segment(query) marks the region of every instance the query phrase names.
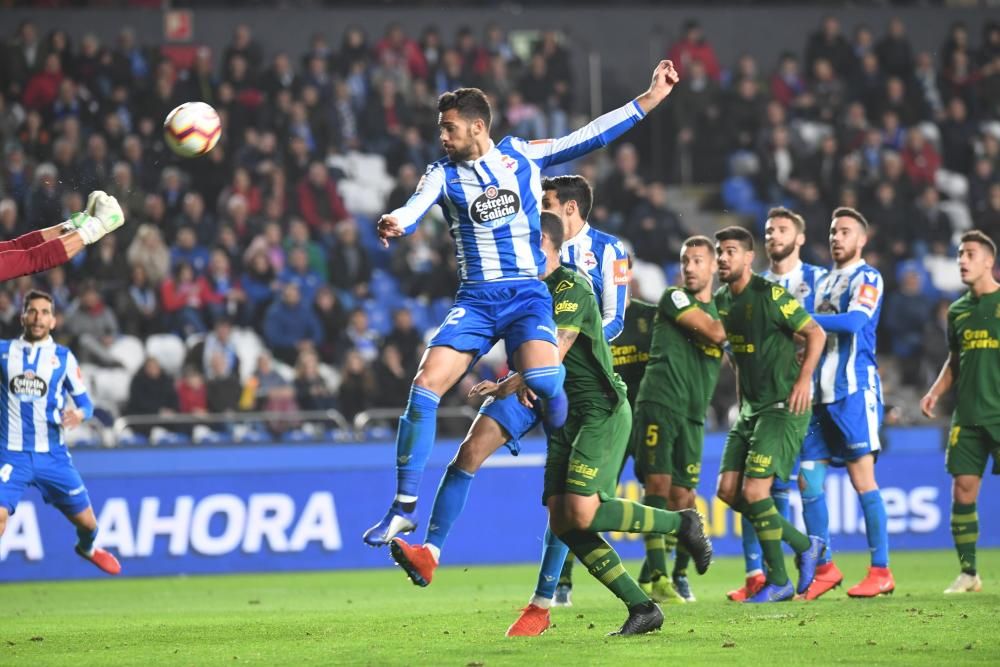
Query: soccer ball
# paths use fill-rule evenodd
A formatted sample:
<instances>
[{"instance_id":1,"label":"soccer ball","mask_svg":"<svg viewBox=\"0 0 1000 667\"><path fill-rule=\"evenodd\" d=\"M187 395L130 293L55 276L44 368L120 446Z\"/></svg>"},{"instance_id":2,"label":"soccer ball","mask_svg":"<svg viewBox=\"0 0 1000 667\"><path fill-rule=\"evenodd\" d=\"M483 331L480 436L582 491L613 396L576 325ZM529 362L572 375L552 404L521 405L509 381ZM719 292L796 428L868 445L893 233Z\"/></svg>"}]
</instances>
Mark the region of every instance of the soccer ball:
<instances>
[{"instance_id":1,"label":"soccer ball","mask_svg":"<svg viewBox=\"0 0 1000 667\"><path fill-rule=\"evenodd\" d=\"M187 102L175 108L169 113L164 122L164 134L167 145L177 154L186 158L197 157L208 153L217 143L221 135L221 125L219 115L213 107L203 102Z\"/></svg>"}]
</instances>

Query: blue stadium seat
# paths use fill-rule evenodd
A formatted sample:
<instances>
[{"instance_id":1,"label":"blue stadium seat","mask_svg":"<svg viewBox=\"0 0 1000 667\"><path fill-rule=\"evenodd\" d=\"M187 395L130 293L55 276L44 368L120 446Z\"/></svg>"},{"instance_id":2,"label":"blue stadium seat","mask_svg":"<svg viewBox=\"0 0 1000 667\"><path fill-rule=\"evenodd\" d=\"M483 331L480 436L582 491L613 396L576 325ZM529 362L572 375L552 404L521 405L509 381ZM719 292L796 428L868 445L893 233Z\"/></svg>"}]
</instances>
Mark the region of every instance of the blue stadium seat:
<instances>
[{"instance_id":1,"label":"blue stadium seat","mask_svg":"<svg viewBox=\"0 0 1000 667\"><path fill-rule=\"evenodd\" d=\"M374 269L370 286L372 298L376 301L384 305L385 308L392 309L399 307L403 300L398 280L390 273L382 269Z\"/></svg>"},{"instance_id":2,"label":"blue stadium seat","mask_svg":"<svg viewBox=\"0 0 1000 667\"><path fill-rule=\"evenodd\" d=\"M381 336L387 335L392 330L392 311L383 304L373 299L369 299L364 302L362 307L368 316L370 327Z\"/></svg>"},{"instance_id":3,"label":"blue stadium seat","mask_svg":"<svg viewBox=\"0 0 1000 667\"><path fill-rule=\"evenodd\" d=\"M432 327L437 326L440 322L432 322L429 313L429 308L418 299L410 298L406 298L401 302L401 307L409 311L413 318L414 325L417 331L423 332Z\"/></svg>"},{"instance_id":4,"label":"blue stadium seat","mask_svg":"<svg viewBox=\"0 0 1000 667\"><path fill-rule=\"evenodd\" d=\"M124 436L118 439L117 444L120 447L141 447L150 445L148 438L143 435L135 433L133 434Z\"/></svg>"}]
</instances>

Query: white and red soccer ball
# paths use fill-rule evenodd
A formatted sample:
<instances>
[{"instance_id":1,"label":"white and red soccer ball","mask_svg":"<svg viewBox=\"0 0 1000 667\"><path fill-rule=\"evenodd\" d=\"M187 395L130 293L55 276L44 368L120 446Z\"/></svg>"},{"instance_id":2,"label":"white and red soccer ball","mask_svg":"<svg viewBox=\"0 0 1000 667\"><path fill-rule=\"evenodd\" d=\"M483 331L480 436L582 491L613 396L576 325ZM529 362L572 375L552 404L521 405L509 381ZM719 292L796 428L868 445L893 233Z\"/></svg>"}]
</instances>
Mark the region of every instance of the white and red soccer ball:
<instances>
[{"instance_id":1,"label":"white and red soccer ball","mask_svg":"<svg viewBox=\"0 0 1000 667\"><path fill-rule=\"evenodd\" d=\"M216 145L221 135L221 123L219 115L213 107L203 102L187 102L175 108L169 113L164 122L164 134L167 145L177 154L186 158L198 157L207 153Z\"/></svg>"}]
</instances>

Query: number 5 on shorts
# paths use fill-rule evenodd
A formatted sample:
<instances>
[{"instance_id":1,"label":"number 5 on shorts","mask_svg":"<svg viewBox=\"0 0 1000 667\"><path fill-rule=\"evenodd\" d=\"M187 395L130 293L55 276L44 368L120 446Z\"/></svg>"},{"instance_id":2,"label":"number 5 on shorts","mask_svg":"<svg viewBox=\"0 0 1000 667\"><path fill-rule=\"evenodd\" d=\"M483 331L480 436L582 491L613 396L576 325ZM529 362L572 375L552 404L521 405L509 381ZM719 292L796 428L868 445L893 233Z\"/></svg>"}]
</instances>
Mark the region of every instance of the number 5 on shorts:
<instances>
[{"instance_id":1,"label":"number 5 on shorts","mask_svg":"<svg viewBox=\"0 0 1000 667\"><path fill-rule=\"evenodd\" d=\"M657 424L649 424L646 431L646 445L652 447L657 445L659 440L659 430Z\"/></svg>"},{"instance_id":2,"label":"number 5 on shorts","mask_svg":"<svg viewBox=\"0 0 1000 667\"><path fill-rule=\"evenodd\" d=\"M8 463L0 467L0 479L3 483L7 483L12 475L13 467L10 463Z\"/></svg>"}]
</instances>

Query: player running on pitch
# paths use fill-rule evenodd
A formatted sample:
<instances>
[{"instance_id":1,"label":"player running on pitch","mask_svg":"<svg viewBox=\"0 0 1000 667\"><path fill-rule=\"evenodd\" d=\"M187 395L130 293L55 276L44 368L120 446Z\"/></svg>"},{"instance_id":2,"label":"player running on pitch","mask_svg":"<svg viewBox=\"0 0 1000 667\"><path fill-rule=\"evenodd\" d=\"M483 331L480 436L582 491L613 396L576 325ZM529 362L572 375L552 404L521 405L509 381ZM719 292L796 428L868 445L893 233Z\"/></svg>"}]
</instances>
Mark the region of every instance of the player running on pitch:
<instances>
[{"instance_id":1,"label":"player running on pitch","mask_svg":"<svg viewBox=\"0 0 1000 667\"><path fill-rule=\"evenodd\" d=\"M873 597L894 591L894 581L889 567L888 534L885 504L875 478L874 466L880 449L879 431L883 412L882 394L875 353L876 334L884 291L881 274L861 258L867 238L868 223L861 212L842 206L833 212L829 238L834 267L820 282L816 296L816 321L829 336L815 376L814 408L809 430L802 448L800 470L804 497L815 496L823 490L827 465L845 466L861 502L871 559L867 577L847 591L850 597ZM803 511L807 532L828 541L829 529L824 500L816 512ZM804 595L807 600L815 599L840 583L842 576L831 562L831 570L821 579L815 580Z\"/></svg>"},{"instance_id":2,"label":"player running on pitch","mask_svg":"<svg viewBox=\"0 0 1000 667\"><path fill-rule=\"evenodd\" d=\"M760 276L782 286L803 305L806 311L812 314L815 308L815 297L818 281L828 272L824 268L802 262L800 255L801 249L805 242L805 222L800 215L786 208L778 207L770 210L765 224L765 247L770 265ZM741 602L758 592L766 583L761 555L761 548L748 516L742 515L742 547L745 560L746 578L745 585L726 594L729 600ZM792 484L776 477L772 489L772 496L779 513L790 521L789 494ZM825 497L821 486L818 491L810 487L802 489L804 513L826 511ZM817 569L816 580L833 575L836 584L842 578L825 551ZM803 471L799 472L799 479L803 480Z\"/></svg>"},{"instance_id":3,"label":"player running on pitch","mask_svg":"<svg viewBox=\"0 0 1000 667\"><path fill-rule=\"evenodd\" d=\"M560 355L566 368L570 410L564 427L549 432L542 499L549 511L551 529L595 577L628 607L629 617L615 635L640 634L658 629L663 623L662 613L626 572L616 552L598 534L605 531L673 534L693 557L699 574L709 568L712 550L697 511L670 512L615 497L618 474L627 447L632 420L624 383L613 371L610 350L604 338L600 313L587 283L575 273L559 264L560 227L557 216L546 213L543 217L542 245L547 258L544 280L553 297ZM484 382L480 393L502 397L525 392L525 384L518 373L499 383Z\"/></svg>"},{"instance_id":4,"label":"player running on pitch","mask_svg":"<svg viewBox=\"0 0 1000 667\"><path fill-rule=\"evenodd\" d=\"M113 554L94 546L97 530L97 521L85 486L72 461L63 438L64 430L72 429L93 415L93 406L87 394L77 360L70 350L54 342L49 334L56 323L52 297L44 292L32 291L26 295L22 315L23 335L18 339L0 341L0 410L0 536L28 486L37 486L46 502L58 508L76 528L78 539L75 552L108 574L117 575L121 569ZM66 396L71 397L74 407L66 406Z\"/></svg>"},{"instance_id":5,"label":"player running on pitch","mask_svg":"<svg viewBox=\"0 0 1000 667\"><path fill-rule=\"evenodd\" d=\"M801 533L777 511L770 492L775 476L788 480L801 446L810 417L812 374L822 352L826 336L801 305L784 288L752 273L753 236L741 227L728 227L715 234L720 279L724 284L715 295L716 306L724 324L738 376L741 405L740 416L727 437L720 467L717 496L738 512L750 516L767 564L767 584L746 602L757 603L791 600L796 590L787 576L781 544L784 540L796 551L800 575L798 590L804 592L812 580L824 546L822 539ZM805 351L801 365L797 358L795 334L805 338Z\"/></svg>"},{"instance_id":6,"label":"player running on pitch","mask_svg":"<svg viewBox=\"0 0 1000 667\"><path fill-rule=\"evenodd\" d=\"M47 228L27 233L12 240L0 242L0 282L26 275L42 272L65 263L77 255L87 245L91 245L124 224L124 216L116 199L102 191L92 191L88 197L85 211L73 214L69 220Z\"/></svg>"},{"instance_id":7,"label":"player running on pitch","mask_svg":"<svg viewBox=\"0 0 1000 667\"><path fill-rule=\"evenodd\" d=\"M978 537L977 499L989 456L993 457L992 474L1000 475L1000 395L997 391L997 379L1000 375L1000 284L992 277L998 247L982 231L972 230L961 235L958 260L962 281L970 290L950 305L948 313L948 333L949 355L936 380L921 401L921 409L928 418L933 418L938 399L957 383L957 394L946 454L946 469L953 478L951 529L961 571L957 578L944 592L948 594L981 591L982 583L976 568L976 544Z\"/></svg>"},{"instance_id":8,"label":"player running on pitch","mask_svg":"<svg viewBox=\"0 0 1000 667\"><path fill-rule=\"evenodd\" d=\"M484 92L467 87L443 94L438 102L441 142L447 156L429 166L408 204L380 218L377 231L384 244L413 230L431 206L440 203L455 241L461 284L455 304L430 343L418 369L397 436L397 486L395 499L384 517L364 534L364 541L373 547L388 543L397 534L412 531L416 526L414 514L420 480L435 439L437 407L441 396L463 376L476 359L501 339L525 382L539 398L547 425L557 427L565 421L567 405L552 318L551 297L539 279L546 260L540 248L539 208L541 197L540 171L548 166L569 161L609 143L639 122L669 94L679 79L671 62L664 60L656 66L649 89L637 98L561 139L529 142L509 136L495 145L489 138L491 111Z\"/></svg>"},{"instance_id":9,"label":"player running on pitch","mask_svg":"<svg viewBox=\"0 0 1000 667\"><path fill-rule=\"evenodd\" d=\"M684 242L680 253L684 287L669 287L659 301L653 332L650 357L636 400L631 446L637 479L644 485L643 505L676 511L695 507L695 492L700 476L704 434L704 419L718 379L726 334L713 300L713 280L717 269L713 242L705 236L693 236ZM676 538L670 535L650 534L645 536L646 556L640 580L643 590L658 602L694 600L686 576L687 554L678 548L673 577L668 576L667 556L676 545Z\"/></svg>"}]
</instances>

